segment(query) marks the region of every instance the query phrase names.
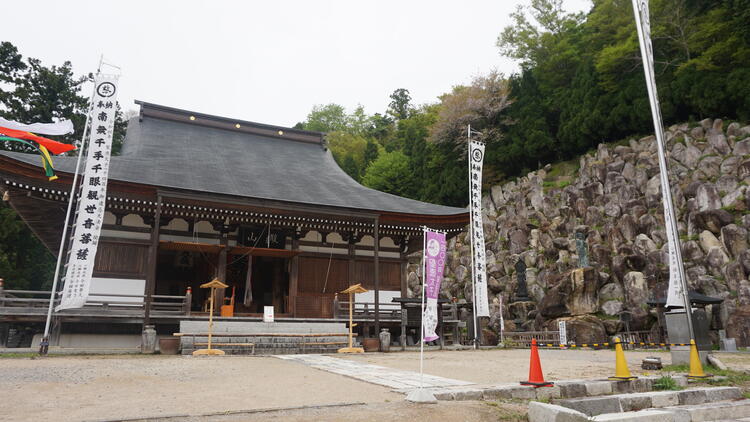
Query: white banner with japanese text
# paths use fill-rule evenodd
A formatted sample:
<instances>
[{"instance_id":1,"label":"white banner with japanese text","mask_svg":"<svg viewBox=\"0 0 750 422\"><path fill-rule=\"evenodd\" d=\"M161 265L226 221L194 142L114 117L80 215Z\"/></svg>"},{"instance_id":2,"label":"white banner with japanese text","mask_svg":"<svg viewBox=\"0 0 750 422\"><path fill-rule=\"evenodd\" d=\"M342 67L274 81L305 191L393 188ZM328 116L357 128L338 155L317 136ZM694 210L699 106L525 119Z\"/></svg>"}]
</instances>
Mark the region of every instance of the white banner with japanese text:
<instances>
[{"instance_id":1,"label":"white banner with japanese text","mask_svg":"<svg viewBox=\"0 0 750 422\"><path fill-rule=\"evenodd\" d=\"M97 75L95 79L95 91L90 115L88 116L90 128L85 163L78 200L77 212L64 280L61 302L56 308L57 311L67 309L83 307L89 295L96 254L106 205L107 183L115 119L116 118L117 76L107 75Z\"/></svg>"},{"instance_id":2,"label":"white banner with japanese text","mask_svg":"<svg viewBox=\"0 0 750 422\"><path fill-rule=\"evenodd\" d=\"M470 208L470 228L473 256L472 281L474 285L474 300L476 304L477 317L489 316L489 308L487 290L485 245L482 218L481 192L482 184L482 170L485 146L483 142L469 141Z\"/></svg>"},{"instance_id":3,"label":"white banner with japanese text","mask_svg":"<svg viewBox=\"0 0 750 422\"><path fill-rule=\"evenodd\" d=\"M675 215L668 176L666 156L664 152L663 125L656 85L653 52L650 30L649 0L633 0L633 4L643 64L655 131L660 169L660 176L668 249L669 273L669 282L667 292L666 307L684 307L685 303L684 290L685 282L679 240L679 235L676 223L673 219Z\"/></svg>"}]
</instances>

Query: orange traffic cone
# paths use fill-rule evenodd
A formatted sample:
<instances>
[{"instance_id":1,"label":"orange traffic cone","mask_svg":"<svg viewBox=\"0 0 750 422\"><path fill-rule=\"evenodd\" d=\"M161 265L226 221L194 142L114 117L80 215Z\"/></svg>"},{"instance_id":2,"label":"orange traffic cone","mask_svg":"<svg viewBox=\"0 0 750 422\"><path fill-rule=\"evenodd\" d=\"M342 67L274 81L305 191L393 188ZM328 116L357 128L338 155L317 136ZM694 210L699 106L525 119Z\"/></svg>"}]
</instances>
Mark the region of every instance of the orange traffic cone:
<instances>
[{"instance_id":1,"label":"orange traffic cone","mask_svg":"<svg viewBox=\"0 0 750 422\"><path fill-rule=\"evenodd\" d=\"M532 339L530 361L529 380L520 382L521 385L530 385L536 388L541 387L551 387L553 383L545 381L542 371L537 345L536 339Z\"/></svg>"}]
</instances>

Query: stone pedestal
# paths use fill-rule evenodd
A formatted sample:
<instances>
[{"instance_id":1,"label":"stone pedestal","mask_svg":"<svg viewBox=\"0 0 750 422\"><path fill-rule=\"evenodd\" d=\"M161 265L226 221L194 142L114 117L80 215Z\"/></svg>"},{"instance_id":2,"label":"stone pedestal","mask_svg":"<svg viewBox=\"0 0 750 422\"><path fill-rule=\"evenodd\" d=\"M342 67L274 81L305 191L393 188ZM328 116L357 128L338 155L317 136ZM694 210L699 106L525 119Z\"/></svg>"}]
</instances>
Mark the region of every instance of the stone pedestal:
<instances>
[{"instance_id":1,"label":"stone pedestal","mask_svg":"<svg viewBox=\"0 0 750 422\"><path fill-rule=\"evenodd\" d=\"M155 353L157 339L155 327L154 325L145 325L142 334L141 353L147 354L151 354Z\"/></svg>"},{"instance_id":2,"label":"stone pedestal","mask_svg":"<svg viewBox=\"0 0 750 422\"><path fill-rule=\"evenodd\" d=\"M693 326L695 333L695 340L702 364L707 364L707 355L712 351L712 346L710 338L708 334L708 322L705 312L701 309L693 308L692 313ZM679 309L674 311L666 312L665 317L669 342L673 344L689 344L691 341L684 310ZM672 364L689 364L690 352L690 346L672 346L670 349L672 360Z\"/></svg>"}]
</instances>

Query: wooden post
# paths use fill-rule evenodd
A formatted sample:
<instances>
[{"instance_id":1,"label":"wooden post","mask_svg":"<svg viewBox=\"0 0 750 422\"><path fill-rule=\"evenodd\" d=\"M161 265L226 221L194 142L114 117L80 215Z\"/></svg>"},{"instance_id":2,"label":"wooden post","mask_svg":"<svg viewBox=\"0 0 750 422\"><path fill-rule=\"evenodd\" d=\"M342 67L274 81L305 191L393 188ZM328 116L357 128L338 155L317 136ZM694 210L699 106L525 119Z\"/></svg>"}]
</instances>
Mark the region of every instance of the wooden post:
<instances>
[{"instance_id":1,"label":"wooden post","mask_svg":"<svg viewBox=\"0 0 750 422\"><path fill-rule=\"evenodd\" d=\"M208 283L202 284L200 288L210 288L209 309L208 338L207 349L197 349L191 354L195 356L202 355L225 355L224 351L216 349L212 349L212 341L213 319L215 296L216 288L224 289L228 286L215 278L215 279Z\"/></svg>"},{"instance_id":2,"label":"wooden post","mask_svg":"<svg viewBox=\"0 0 750 422\"><path fill-rule=\"evenodd\" d=\"M289 286L289 305L291 309L286 312L291 312L293 317L297 317L296 299L298 294L299 272L299 259L298 255L294 255L291 259L290 279ZM296 232L292 237L292 250L299 250L300 236Z\"/></svg>"},{"instance_id":3,"label":"wooden post","mask_svg":"<svg viewBox=\"0 0 750 422\"><path fill-rule=\"evenodd\" d=\"M349 334L348 347L342 348L338 350L338 353L364 353L364 349L359 347L357 348L353 348L353 329L356 324L353 321L354 293L363 293L368 291L362 287L361 284L356 284L339 293L345 294L344 293L348 294L349 306Z\"/></svg>"},{"instance_id":4,"label":"wooden post","mask_svg":"<svg viewBox=\"0 0 750 422\"><path fill-rule=\"evenodd\" d=\"M379 338L380 329L379 300L379 229L379 217L376 217L374 221L374 295L375 319L374 323L375 329L375 337Z\"/></svg>"},{"instance_id":5,"label":"wooden post","mask_svg":"<svg viewBox=\"0 0 750 422\"><path fill-rule=\"evenodd\" d=\"M157 197L157 204L151 234L151 240L148 272L145 289L146 296L144 306L144 319L143 326L150 324L150 315L152 299L155 290L155 286L160 232L160 226L162 202L162 198L159 194Z\"/></svg>"},{"instance_id":6,"label":"wooden post","mask_svg":"<svg viewBox=\"0 0 750 422\"><path fill-rule=\"evenodd\" d=\"M349 335L348 346L351 350L353 339L352 341L353 335L353 293L349 293L348 298L349 296Z\"/></svg>"},{"instance_id":7,"label":"wooden post","mask_svg":"<svg viewBox=\"0 0 750 422\"><path fill-rule=\"evenodd\" d=\"M212 287L210 290L210 311L208 329L208 343L207 347L210 352L207 354L211 354L212 338L213 321L214 305L214 299L216 288Z\"/></svg>"}]
</instances>

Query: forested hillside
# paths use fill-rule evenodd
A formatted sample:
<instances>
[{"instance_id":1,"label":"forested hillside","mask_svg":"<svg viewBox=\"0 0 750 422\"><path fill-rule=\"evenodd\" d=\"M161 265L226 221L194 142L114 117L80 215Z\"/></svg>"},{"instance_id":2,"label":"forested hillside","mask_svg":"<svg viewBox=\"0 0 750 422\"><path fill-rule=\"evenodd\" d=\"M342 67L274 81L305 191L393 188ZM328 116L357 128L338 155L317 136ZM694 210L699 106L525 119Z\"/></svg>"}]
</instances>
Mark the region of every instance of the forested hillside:
<instances>
[{"instance_id":1,"label":"forested hillside","mask_svg":"<svg viewBox=\"0 0 750 422\"><path fill-rule=\"evenodd\" d=\"M458 86L432 104L411 105L407 89L399 89L391 95L392 102L385 112L368 115L360 108L349 114L339 105L315 106L300 127L331 132L328 141L336 159L351 176L370 187L427 201L459 206L466 205L464 150L466 123L481 131L488 146L485 175L486 186L523 174L549 163L570 159L595 147L598 143L653 132L632 8L629 0L595 0L589 14L565 14L561 0L532 0L512 14L513 25L498 31L498 53L517 59L521 69L517 74L503 75L494 72L475 78L469 86ZM650 6L657 81L665 125L717 116L730 120L750 120L750 0L651 0Z\"/></svg>"}]
</instances>

